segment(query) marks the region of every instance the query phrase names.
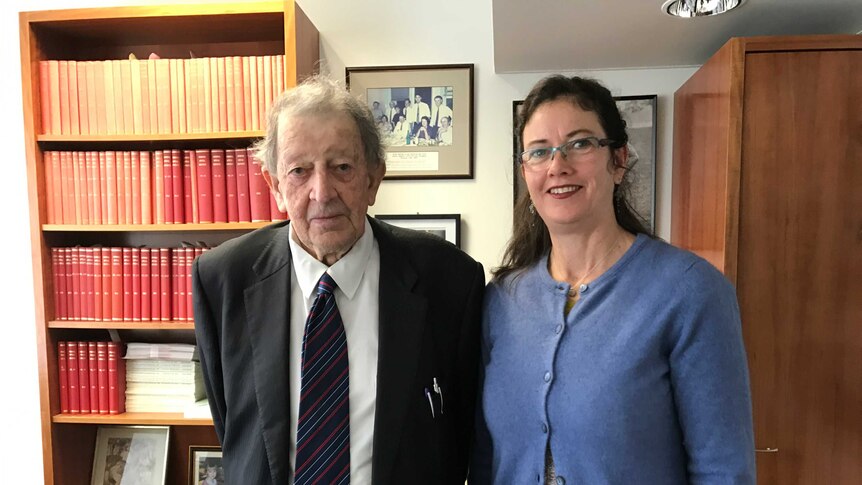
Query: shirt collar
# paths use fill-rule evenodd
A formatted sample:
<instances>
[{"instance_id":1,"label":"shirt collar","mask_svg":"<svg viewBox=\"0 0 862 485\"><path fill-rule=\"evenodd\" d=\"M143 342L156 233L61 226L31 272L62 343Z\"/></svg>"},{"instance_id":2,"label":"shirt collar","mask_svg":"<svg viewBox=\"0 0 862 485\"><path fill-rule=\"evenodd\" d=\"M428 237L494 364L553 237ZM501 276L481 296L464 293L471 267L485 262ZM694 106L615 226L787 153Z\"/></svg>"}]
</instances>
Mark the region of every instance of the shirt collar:
<instances>
[{"instance_id":1,"label":"shirt collar","mask_svg":"<svg viewBox=\"0 0 862 485\"><path fill-rule=\"evenodd\" d=\"M332 266L328 267L305 250L294 238L293 225L289 225L288 239L291 251L291 255L294 271L299 285L303 295L307 298L315 296L317 283L324 272L328 272L335 281L341 291L346 295L348 299L352 299L358 288L363 276L370 258L374 243L373 231L366 217L364 233L349 251Z\"/></svg>"}]
</instances>

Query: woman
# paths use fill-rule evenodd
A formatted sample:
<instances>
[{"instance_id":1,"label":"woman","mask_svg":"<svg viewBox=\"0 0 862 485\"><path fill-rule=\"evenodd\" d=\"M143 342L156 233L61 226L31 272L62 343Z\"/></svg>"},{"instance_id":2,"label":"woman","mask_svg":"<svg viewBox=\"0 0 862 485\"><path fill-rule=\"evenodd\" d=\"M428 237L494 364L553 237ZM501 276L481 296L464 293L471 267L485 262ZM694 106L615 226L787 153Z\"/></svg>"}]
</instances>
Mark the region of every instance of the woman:
<instances>
[{"instance_id":1,"label":"woman","mask_svg":"<svg viewBox=\"0 0 862 485\"><path fill-rule=\"evenodd\" d=\"M529 192L517 203L513 233L501 265L487 289L483 325L483 373L471 483L552 483L617 484L754 483L754 457L749 385L737 303L731 284L703 259L654 239L625 199L629 163L625 125L609 91L593 80L555 76L540 81L525 100L517 131L525 151L517 157Z\"/></svg>"},{"instance_id":2,"label":"woman","mask_svg":"<svg viewBox=\"0 0 862 485\"><path fill-rule=\"evenodd\" d=\"M429 141L433 139L429 125L430 118L426 116L422 116L420 121L420 125L416 126L414 130L413 137L414 143L417 145L428 145Z\"/></svg>"}]
</instances>

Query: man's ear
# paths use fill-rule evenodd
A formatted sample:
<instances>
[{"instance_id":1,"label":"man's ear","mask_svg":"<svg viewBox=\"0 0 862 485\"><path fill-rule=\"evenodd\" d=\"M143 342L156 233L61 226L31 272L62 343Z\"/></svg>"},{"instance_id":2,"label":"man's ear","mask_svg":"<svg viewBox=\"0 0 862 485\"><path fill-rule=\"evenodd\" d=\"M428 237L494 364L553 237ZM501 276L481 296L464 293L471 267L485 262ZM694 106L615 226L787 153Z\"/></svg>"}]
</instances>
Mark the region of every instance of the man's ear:
<instances>
[{"instance_id":1,"label":"man's ear","mask_svg":"<svg viewBox=\"0 0 862 485\"><path fill-rule=\"evenodd\" d=\"M287 213L287 209L286 202L283 198L279 190L278 181L277 176L273 177L268 170L262 164L261 169L262 175L268 186L270 191L274 198L278 207L281 212Z\"/></svg>"},{"instance_id":2,"label":"man's ear","mask_svg":"<svg viewBox=\"0 0 862 485\"><path fill-rule=\"evenodd\" d=\"M386 171L386 167L385 162L381 161L373 168L369 167L368 176L369 180L368 193L368 205L373 206L376 200L376 194L385 175Z\"/></svg>"}]
</instances>

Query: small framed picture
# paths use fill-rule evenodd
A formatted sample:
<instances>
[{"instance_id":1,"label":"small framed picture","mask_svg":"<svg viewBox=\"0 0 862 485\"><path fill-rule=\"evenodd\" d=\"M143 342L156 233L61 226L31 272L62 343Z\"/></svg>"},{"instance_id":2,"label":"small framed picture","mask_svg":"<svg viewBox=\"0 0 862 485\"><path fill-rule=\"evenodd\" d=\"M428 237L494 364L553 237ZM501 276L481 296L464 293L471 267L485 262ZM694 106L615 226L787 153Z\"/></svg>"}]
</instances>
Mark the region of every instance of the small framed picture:
<instances>
[{"instance_id":1,"label":"small framed picture","mask_svg":"<svg viewBox=\"0 0 862 485\"><path fill-rule=\"evenodd\" d=\"M426 215L418 214L409 214L407 215L376 215L375 217L380 220L396 226L426 232L435 235L452 243L460 249L460 229L461 221L460 214L430 214Z\"/></svg>"},{"instance_id":2,"label":"small framed picture","mask_svg":"<svg viewBox=\"0 0 862 485\"><path fill-rule=\"evenodd\" d=\"M656 147L657 125L657 95L643 95L641 96L624 96L614 97L618 108L626 124L629 141L629 150L631 167L630 203L649 229L655 231ZM513 204L527 191L526 184L521 174L518 154L522 151L518 137L517 125L523 101L515 100L512 107L513 121Z\"/></svg>"},{"instance_id":3,"label":"small framed picture","mask_svg":"<svg viewBox=\"0 0 862 485\"><path fill-rule=\"evenodd\" d=\"M347 84L350 92L366 102L376 122L386 149L387 179L454 179L473 178L473 64L452 64L446 65L360 67L347 67L346 72Z\"/></svg>"},{"instance_id":4,"label":"small framed picture","mask_svg":"<svg viewBox=\"0 0 862 485\"><path fill-rule=\"evenodd\" d=\"M133 483L143 485L163 485L165 481L169 434L169 426L100 426L97 433L91 485L116 485Z\"/></svg>"},{"instance_id":5,"label":"small framed picture","mask_svg":"<svg viewBox=\"0 0 862 485\"><path fill-rule=\"evenodd\" d=\"M191 445L189 449L189 485L225 485L221 448L217 446L201 446Z\"/></svg>"}]
</instances>

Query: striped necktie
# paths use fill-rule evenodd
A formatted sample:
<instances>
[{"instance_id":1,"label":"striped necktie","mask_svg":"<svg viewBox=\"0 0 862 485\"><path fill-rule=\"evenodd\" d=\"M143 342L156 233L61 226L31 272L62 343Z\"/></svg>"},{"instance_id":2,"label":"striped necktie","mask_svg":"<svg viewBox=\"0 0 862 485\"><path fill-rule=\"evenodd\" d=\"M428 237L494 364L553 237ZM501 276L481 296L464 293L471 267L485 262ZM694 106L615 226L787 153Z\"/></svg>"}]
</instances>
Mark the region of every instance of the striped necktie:
<instances>
[{"instance_id":1,"label":"striped necktie","mask_svg":"<svg viewBox=\"0 0 862 485\"><path fill-rule=\"evenodd\" d=\"M350 464L348 350L343 323L333 294L337 283L325 272L317 284L317 294L306 322L302 351L301 388L297 434L296 466L294 483L298 485L315 484L350 484Z\"/></svg>"}]
</instances>

